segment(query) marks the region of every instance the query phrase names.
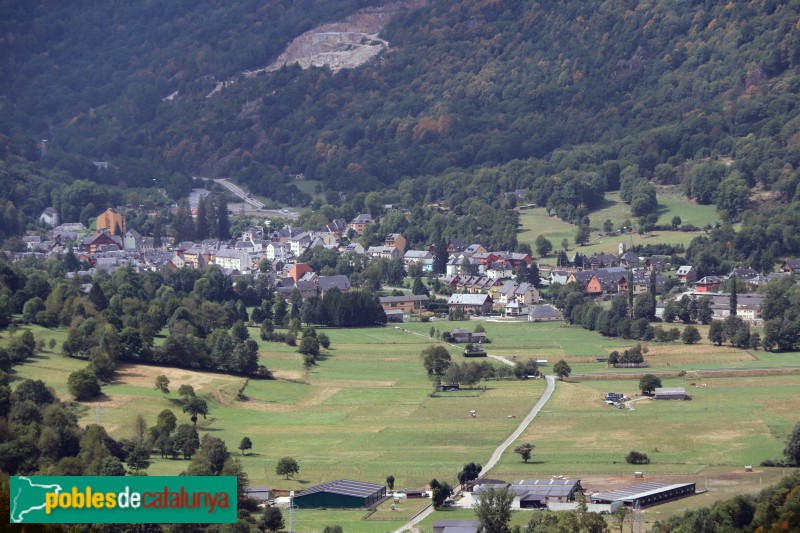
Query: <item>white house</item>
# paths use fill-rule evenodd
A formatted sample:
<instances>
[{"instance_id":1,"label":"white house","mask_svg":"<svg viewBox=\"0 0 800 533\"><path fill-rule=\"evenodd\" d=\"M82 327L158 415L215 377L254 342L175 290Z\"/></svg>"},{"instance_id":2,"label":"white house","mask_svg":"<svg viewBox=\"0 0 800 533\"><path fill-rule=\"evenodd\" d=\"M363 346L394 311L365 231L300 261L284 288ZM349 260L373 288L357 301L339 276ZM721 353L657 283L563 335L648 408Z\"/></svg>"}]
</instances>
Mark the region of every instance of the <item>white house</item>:
<instances>
[{"instance_id":1,"label":"white house","mask_svg":"<svg viewBox=\"0 0 800 533\"><path fill-rule=\"evenodd\" d=\"M249 254L246 251L226 248L220 250L216 253L215 264L224 269L237 270L241 272L250 270L251 266L251 262Z\"/></svg>"},{"instance_id":2,"label":"white house","mask_svg":"<svg viewBox=\"0 0 800 533\"><path fill-rule=\"evenodd\" d=\"M44 223L53 227L58 226L58 214L53 207L46 207L40 215L39 220Z\"/></svg>"},{"instance_id":3,"label":"white house","mask_svg":"<svg viewBox=\"0 0 800 533\"><path fill-rule=\"evenodd\" d=\"M277 259L284 261L292 256L291 248L288 243L274 242L270 242L266 248L266 256L268 260L273 261Z\"/></svg>"}]
</instances>

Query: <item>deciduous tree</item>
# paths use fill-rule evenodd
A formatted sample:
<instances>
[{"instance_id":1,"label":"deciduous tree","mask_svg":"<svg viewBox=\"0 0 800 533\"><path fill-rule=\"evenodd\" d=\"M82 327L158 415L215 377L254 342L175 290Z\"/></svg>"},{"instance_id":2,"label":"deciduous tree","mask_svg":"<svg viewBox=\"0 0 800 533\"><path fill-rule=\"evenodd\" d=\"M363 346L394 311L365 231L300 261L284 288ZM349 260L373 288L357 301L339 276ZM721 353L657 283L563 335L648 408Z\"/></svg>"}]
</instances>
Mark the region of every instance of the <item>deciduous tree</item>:
<instances>
[{"instance_id":1,"label":"deciduous tree","mask_svg":"<svg viewBox=\"0 0 800 533\"><path fill-rule=\"evenodd\" d=\"M681 339L684 344L695 344L702 339L701 335L699 331L695 326L690 325L686 326L681 334Z\"/></svg>"},{"instance_id":2,"label":"deciduous tree","mask_svg":"<svg viewBox=\"0 0 800 533\"><path fill-rule=\"evenodd\" d=\"M571 373L571 367L566 361L562 359L555 364L553 368L554 373L562 380L569 376Z\"/></svg>"},{"instance_id":3,"label":"deciduous tree","mask_svg":"<svg viewBox=\"0 0 800 533\"><path fill-rule=\"evenodd\" d=\"M441 346L429 346L422 351L421 356L425 368L429 376L434 377L443 377L451 363L451 357L447 349Z\"/></svg>"},{"instance_id":4,"label":"deciduous tree","mask_svg":"<svg viewBox=\"0 0 800 533\"><path fill-rule=\"evenodd\" d=\"M246 451L247 451L253 448L253 445L251 440L249 437L245 436L241 441L238 447L242 453L244 455Z\"/></svg>"},{"instance_id":5,"label":"deciduous tree","mask_svg":"<svg viewBox=\"0 0 800 533\"><path fill-rule=\"evenodd\" d=\"M508 487L496 488L492 487L481 491L477 498L473 508L477 518L480 522L483 531L495 533L510 533L509 523L511 518L511 506L515 496L513 492L509 491Z\"/></svg>"},{"instance_id":6,"label":"deciduous tree","mask_svg":"<svg viewBox=\"0 0 800 533\"><path fill-rule=\"evenodd\" d=\"M297 462L294 458L290 457L282 457L278 462L276 466L276 474L284 476L287 480L292 477L299 472L300 468Z\"/></svg>"},{"instance_id":7,"label":"deciduous tree","mask_svg":"<svg viewBox=\"0 0 800 533\"><path fill-rule=\"evenodd\" d=\"M518 445L514 447L514 452L520 455L525 463L528 462L532 454L532 452L535 447L532 443L527 442Z\"/></svg>"},{"instance_id":8,"label":"deciduous tree","mask_svg":"<svg viewBox=\"0 0 800 533\"><path fill-rule=\"evenodd\" d=\"M655 389L662 386L660 378L652 374L646 374L642 376L639 382L639 388L643 393L648 394L652 394Z\"/></svg>"},{"instance_id":9,"label":"deciduous tree","mask_svg":"<svg viewBox=\"0 0 800 533\"><path fill-rule=\"evenodd\" d=\"M276 507L267 507L261 520L262 527L269 531L275 532L284 529L285 523L280 508Z\"/></svg>"},{"instance_id":10,"label":"deciduous tree","mask_svg":"<svg viewBox=\"0 0 800 533\"><path fill-rule=\"evenodd\" d=\"M155 378L155 386L154 388L162 393L162 395L169 394L169 387L170 381L167 376L162 374Z\"/></svg>"}]
</instances>

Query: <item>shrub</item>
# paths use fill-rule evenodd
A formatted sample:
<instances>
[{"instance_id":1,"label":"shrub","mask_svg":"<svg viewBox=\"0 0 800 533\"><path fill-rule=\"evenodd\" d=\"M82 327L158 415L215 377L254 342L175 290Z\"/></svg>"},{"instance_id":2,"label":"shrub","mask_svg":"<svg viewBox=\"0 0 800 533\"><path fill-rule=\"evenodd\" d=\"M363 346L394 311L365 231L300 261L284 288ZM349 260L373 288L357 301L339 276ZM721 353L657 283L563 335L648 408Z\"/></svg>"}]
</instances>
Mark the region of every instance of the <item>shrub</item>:
<instances>
[{"instance_id":1,"label":"shrub","mask_svg":"<svg viewBox=\"0 0 800 533\"><path fill-rule=\"evenodd\" d=\"M650 460L648 456L644 453L633 450L627 454L625 459L627 464L649 464Z\"/></svg>"}]
</instances>

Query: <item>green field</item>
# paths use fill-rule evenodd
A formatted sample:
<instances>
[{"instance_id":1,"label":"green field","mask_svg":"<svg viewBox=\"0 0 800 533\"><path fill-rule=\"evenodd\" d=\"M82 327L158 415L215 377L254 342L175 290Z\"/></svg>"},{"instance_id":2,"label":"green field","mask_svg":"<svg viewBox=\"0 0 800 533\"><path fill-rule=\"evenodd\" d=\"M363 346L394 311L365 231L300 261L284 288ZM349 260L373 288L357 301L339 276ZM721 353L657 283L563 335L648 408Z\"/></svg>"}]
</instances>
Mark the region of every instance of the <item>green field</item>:
<instances>
[{"instance_id":1,"label":"green field","mask_svg":"<svg viewBox=\"0 0 800 533\"><path fill-rule=\"evenodd\" d=\"M104 396L96 402L89 402L82 411L82 422L93 422L98 415L116 438L131 437L135 418L140 413L151 423L160 410L171 407L181 419L189 419L181 413L174 392L166 397L152 389L155 376L164 373L170 378L172 392L186 382L211 401L208 419L199 421L202 430L223 438L233 451L243 436L248 435L254 442L253 453L241 458L253 482L289 489L301 489L308 485L345 477L381 483L389 473L396 477L398 487L421 488L434 476L453 476L466 462L486 460L498 443L510 433L539 396L544 386L541 382L494 382L479 390L430 398L431 386L418 355L431 340L389 328L326 331L332 342L332 348L308 374L302 371L299 354L284 344L260 342L263 363L285 379L267 381L251 380L245 390L247 401L235 400L244 378L211 373L143 365L121 365L117 381L104 387ZM66 376L87 363L48 352L15 369L12 379L42 378L66 398ZM274 466L279 458L288 455L296 457L302 467L297 479L287 481L275 477ZM150 473L174 474L184 470L186 462L155 458ZM48 338L51 331L33 327L35 335ZM479 411L477 419L468 416L472 409Z\"/></svg>"},{"instance_id":2,"label":"green field","mask_svg":"<svg viewBox=\"0 0 800 533\"><path fill-rule=\"evenodd\" d=\"M604 362L597 362L596 358L607 356L612 350L620 351L635 346L638 341L604 337L578 326L569 326L561 322L541 323L490 321L472 321L455 322L447 321L418 322L406 323L403 328L427 337L431 327L443 331L459 328L474 329L479 323L483 325L491 342L485 346L489 354L503 356L513 360L531 358L548 360L550 367L561 358L570 364L573 373L625 373L631 370L609 368ZM709 326L698 325L698 329L703 338L697 345L687 346L680 342L660 343L644 343L650 351L645 356L652 370L675 371L685 370L689 372L704 369L751 369L800 366L800 354L795 352L777 353L737 349L728 345L716 346L707 340ZM685 326L680 323L661 323L655 324L666 329L677 328L681 331ZM460 355L460 348L451 347L451 353Z\"/></svg>"},{"instance_id":3,"label":"green field","mask_svg":"<svg viewBox=\"0 0 800 533\"><path fill-rule=\"evenodd\" d=\"M694 237L705 232L657 231L651 234L640 235L635 232L631 235L599 236L605 219L610 219L617 229L625 219L635 223L635 217L631 216L630 207L621 201L618 192L609 192L605 194L603 207L589 214L592 230L591 242L578 248L581 253L589 255L596 253L617 253L619 242L624 242L629 246L662 243L688 245ZM697 204L686 199L677 187L660 187L658 191L658 225L669 224L674 216L679 216L684 224L690 224L702 228L719 220L714 206ZM535 252L535 240L540 235L547 237L553 244L555 250L561 249L561 240L565 238L569 241L570 250L575 248L574 239L577 227L548 214L544 208L519 211L522 229L518 236L518 242L529 244Z\"/></svg>"},{"instance_id":4,"label":"green field","mask_svg":"<svg viewBox=\"0 0 800 533\"><path fill-rule=\"evenodd\" d=\"M692 401L658 401L647 399L633 403L634 410L619 410L605 404L603 398L604 392L621 392L631 397L638 396L637 381L590 381L560 384L540 418L519 440L536 444L533 464L525 465L514 454L506 454L494 472L508 476L547 477L554 474L577 476L630 474L634 470L644 470L649 474L697 474L711 466L741 468L745 465L758 465L762 460L780 458L787 433L797 420L796 408L800 375L705 379L694 387L680 378L663 380L664 386L684 386ZM640 467L634 467L623 462L625 455L632 449L647 453L653 463Z\"/></svg>"},{"instance_id":5,"label":"green field","mask_svg":"<svg viewBox=\"0 0 800 533\"><path fill-rule=\"evenodd\" d=\"M250 380L245 389L246 401L235 400L244 378L205 372L141 365L121 365L116 382L106 386L100 400L77 407L83 424L100 420L117 439L132 436L135 416L141 413L151 423L159 411L169 407L184 421L174 390L187 382L209 401L210 417L200 420L201 431L223 438L233 452L245 434L255 443L251 454L240 458L253 483L294 490L342 477L382 483L388 474L395 475L397 488L422 488L433 476L455 484L454 475L467 461L483 462L533 405L545 386L541 381L486 382L486 389L430 397L431 386L418 357L421 350L435 341L428 336L431 327L443 331L458 327L474 328L478 322L435 321L382 328L326 330L333 347L308 374L293 346L259 341L261 362L274 371L277 380ZM694 346L650 343L647 358L654 370L688 370L686 377L665 379L665 385L685 385L694 400L685 402L637 402L633 411L612 409L601 402L602 394L610 390L635 394L637 379L597 379L558 384L555 395L520 440L536 443L533 461L525 466L514 453L506 453L491 475L509 479L563 474L592 479L630 476L631 466L624 463L624 455L632 448L649 454L654 463L643 468L651 475L676 475L694 479L709 475L711 485L719 483L719 491L698 501L729 495L728 490L751 491L751 485L727 485L721 480L742 465L780 456L785 435L796 419L799 375L703 377L698 369L798 366L798 354L775 354L716 347L706 341ZM490 339L487 352L509 358L548 359L547 371L560 358L567 360L575 373L619 373L594 358L634 345L631 341L605 338L586 330L557 323L542 324L481 321ZM297 531L316 531L336 522L350 532L370 533L394 529L416 511L399 505L395 511L385 507L365 519L366 511L300 511L296 515ZM15 368L11 379L45 379L66 400L66 376L85 365L85 361L62 357L56 347ZM282 480L273 473L278 458L289 455L298 459L301 470L294 480ZM150 474L178 474L186 468L187 461L153 458ZM173 393L163 397L152 388L156 374L168 375ZM64 331L31 327L36 337L63 339ZM447 347L456 361L462 361L460 345ZM519 512L514 523L524 523L529 519ZM454 511L453 517L471 512Z\"/></svg>"}]
</instances>

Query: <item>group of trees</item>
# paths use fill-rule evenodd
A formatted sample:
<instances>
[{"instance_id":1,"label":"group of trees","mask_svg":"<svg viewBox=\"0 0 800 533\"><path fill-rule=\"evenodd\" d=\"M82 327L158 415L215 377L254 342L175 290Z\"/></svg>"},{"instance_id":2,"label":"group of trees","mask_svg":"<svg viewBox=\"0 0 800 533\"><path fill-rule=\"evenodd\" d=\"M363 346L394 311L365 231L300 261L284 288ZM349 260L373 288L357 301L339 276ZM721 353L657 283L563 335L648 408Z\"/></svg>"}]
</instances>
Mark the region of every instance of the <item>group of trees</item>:
<instances>
[{"instance_id":1,"label":"group of trees","mask_svg":"<svg viewBox=\"0 0 800 533\"><path fill-rule=\"evenodd\" d=\"M441 345L431 345L424 349L420 356L424 367L428 375L436 384L458 385L473 387L479 383L481 379L505 379L509 378L526 379L540 374L535 360L531 359L520 361L512 368L504 365L496 367L487 361L478 362L474 361L467 361L459 363L454 363L447 349ZM569 369L565 375L569 375Z\"/></svg>"},{"instance_id":2,"label":"group of trees","mask_svg":"<svg viewBox=\"0 0 800 533\"><path fill-rule=\"evenodd\" d=\"M680 340L686 344L695 344L702 338L696 326L688 325L681 330L677 328L666 329L651 324L655 320L656 302L654 290L634 298L632 294L619 295L612 300L610 308L606 308L592 299L587 292L575 283L553 288L552 294L556 304L561 309L567 321L606 336L617 336L627 339L662 342L668 342ZM663 318L664 322L671 323L678 319L687 324L694 322L705 324L711 323L712 311L710 307L710 297L695 299L685 296L679 300L667 302Z\"/></svg>"},{"instance_id":3,"label":"group of trees","mask_svg":"<svg viewBox=\"0 0 800 533\"><path fill-rule=\"evenodd\" d=\"M765 339L763 343L758 332L751 332L749 324L739 317L735 315L730 315L721 321L717 319L710 324L708 335L708 339L712 342L718 345L728 342L733 346L744 349L749 349L758 350L762 345L765 347L769 346L767 339L774 345L778 343L772 335L773 331L765 327Z\"/></svg>"},{"instance_id":4,"label":"group of trees","mask_svg":"<svg viewBox=\"0 0 800 533\"><path fill-rule=\"evenodd\" d=\"M648 351L647 347L637 343L634 347L624 350L621 355L616 349L610 353L607 362L609 366L634 366L639 365L645 362L644 356Z\"/></svg>"},{"instance_id":5,"label":"group of trees","mask_svg":"<svg viewBox=\"0 0 800 533\"><path fill-rule=\"evenodd\" d=\"M707 325L712 322L713 311L710 306L711 302L710 297L693 298L685 295L681 298L676 300L670 300L666 303L663 316L664 322L670 323L679 320L685 324L695 323Z\"/></svg>"},{"instance_id":6,"label":"group of trees","mask_svg":"<svg viewBox=\"0 0 800 533\"><path fill-rule=\"evenodd\" d=\"M798 298L800 291L793 276L785 278L780 278L768 284L765 288L765 298L762 304L762 316L764 320L764 337L762 342L764 349L778 351L796 351L800 345L800 306ZM757 334L753 333L751 337Z\"/></svg>"},{"instance_id":7,"label":"group of trees","mask_svg":"<svg viewBox=\"0 0 800 533\"><path fill-rule=\"evenodd\" d=\"M89 424L84 427L79 426L74 412L59 400L53 390L40 380L21 380L13 391L9 387L7 374L3 372L0 376L0 419L5 429L5 436L0 447L0 470L10 475L27 475L37 473L48 475L126 475L125 462L133 472L146 465L137 456L138 441L125 439L118 441L110 437L102 426Z\"/></svg>"},{"instance_id":8,"label":"group of trees","mask_svg":"<svg viewBox=\"0 0 800 533\"><path fill-rule=\"evenodd\" d=\"M179 201L173 224L176 243L196 240L201 241L208 238L214 238L222 240L231 239L231 226L225 194L221 193L213 193L199 199L196 215L193 215L187 200L183 198Z\"/></svg>"},{"instance_id":9,"label":"group of trees","mask_svg":"<svg viewBox=\"0 0 800 533\"><path fill-rule=\"evenodd\" d=\"M362 327L386 324L386 315L378 299L377 295L367 290L353 290L343 293L335 287L325 293L323 297L313 296L305 300L299 310L302 321L308 324L315 324L339 327Z\"/></svg>"}]
</instances>

